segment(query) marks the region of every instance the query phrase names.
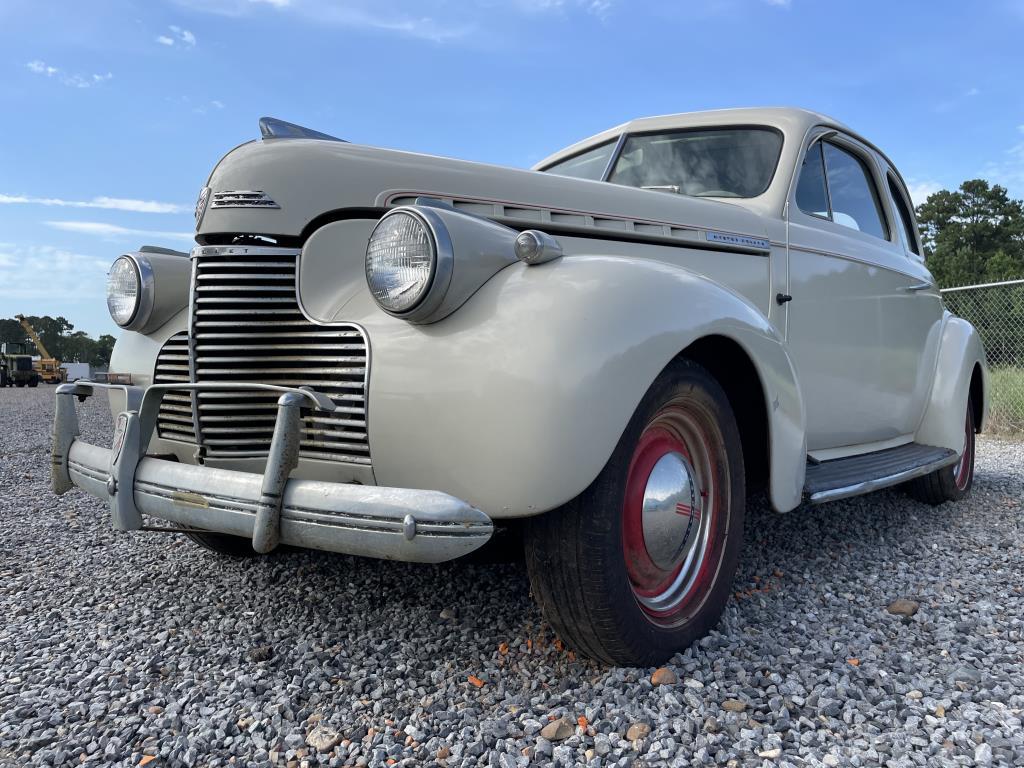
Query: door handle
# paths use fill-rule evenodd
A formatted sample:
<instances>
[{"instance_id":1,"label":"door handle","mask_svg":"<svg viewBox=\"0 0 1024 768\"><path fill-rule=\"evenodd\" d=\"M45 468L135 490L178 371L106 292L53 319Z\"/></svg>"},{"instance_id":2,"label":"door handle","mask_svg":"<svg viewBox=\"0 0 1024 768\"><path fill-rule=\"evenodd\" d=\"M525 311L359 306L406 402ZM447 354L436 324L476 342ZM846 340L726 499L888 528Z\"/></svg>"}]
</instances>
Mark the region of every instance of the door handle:
<instances>
[{"instance_id":1,"label":"door handle","mask_svg":"<svg viewBox=\"0 0 1024 768\"><path fill-rule=\"evenodd\" d=\"M928 282L922 282L909 285L903 288L904 292L913 293L929 290L934 287L932 283Z\"/></svg>"}]
</instances>

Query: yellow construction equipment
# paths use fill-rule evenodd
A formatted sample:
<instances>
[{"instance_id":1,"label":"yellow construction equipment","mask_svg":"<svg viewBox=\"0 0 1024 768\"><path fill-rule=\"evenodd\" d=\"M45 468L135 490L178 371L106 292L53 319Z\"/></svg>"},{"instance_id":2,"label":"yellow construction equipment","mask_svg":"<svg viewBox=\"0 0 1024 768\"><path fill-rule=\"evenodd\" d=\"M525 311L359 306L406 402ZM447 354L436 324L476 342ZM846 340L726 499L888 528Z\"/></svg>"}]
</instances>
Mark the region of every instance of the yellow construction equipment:
<instances>
[{"instance_id":1,"label":"yellow construction equipment","mask_svg":"<svg viewBox=\"0 0 1024 768\"><path fill-rule=\"evenodd\" d=\"M37 333L29 321L24 315L19 314L15 316L34 344L40 356L40 360L33 361L33 368L39 375L42 380L48 383L60 383L66 381L66 372L61 366L61 362L51 356Z\"/></svg>"}]
</instances>

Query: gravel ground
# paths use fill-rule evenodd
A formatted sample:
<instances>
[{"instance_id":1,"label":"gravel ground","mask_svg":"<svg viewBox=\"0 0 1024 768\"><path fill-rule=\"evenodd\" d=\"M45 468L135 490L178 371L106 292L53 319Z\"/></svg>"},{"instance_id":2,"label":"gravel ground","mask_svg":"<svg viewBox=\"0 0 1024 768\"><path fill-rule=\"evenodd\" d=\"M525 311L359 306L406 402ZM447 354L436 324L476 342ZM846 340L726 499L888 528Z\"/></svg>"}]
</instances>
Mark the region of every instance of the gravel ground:
<instances>
[{"instance_id":1,"label":"gravel ground","mask_svg":"<svg viewBox=\"0 0 1024 768\"><path fill-rule=\"evenodd\" d=\"M673 659L652 686L652 669L610 669L576 659L557 642L530 601L526 576L520 565L408 566L296 550L242 563L220 559L171 534L113 534L103 505L77 490L58 499L48 491L48 450L53 389L0 390L0 513L0 765L335 765L681 765L1024 765L1022 622L1024 445L987 439L979 443L976 487L968 502L931 509L892 492L777 516L760 506L748 511L747 539L733 600L717 632ZM83 406L83 433L91 440L109 440L111 421L101 398ZM893 616L886 608L900 597L920 605L912 617Z\"/></svg>"}]
</instances>

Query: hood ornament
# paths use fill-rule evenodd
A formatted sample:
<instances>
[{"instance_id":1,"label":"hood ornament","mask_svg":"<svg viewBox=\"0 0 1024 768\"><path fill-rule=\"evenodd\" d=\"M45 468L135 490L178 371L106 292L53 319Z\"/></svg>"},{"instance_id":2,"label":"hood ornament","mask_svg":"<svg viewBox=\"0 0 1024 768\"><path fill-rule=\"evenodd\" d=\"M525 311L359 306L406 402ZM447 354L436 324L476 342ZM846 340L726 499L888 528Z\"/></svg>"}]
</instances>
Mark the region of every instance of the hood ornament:
<instances>
[{"instance_id":1,"label":"hood ornament","mask_svg":"<svg viewBox=\"0 0 1024 768\"><path fill-rule=\"evenodd\" d=\"M292 123L272 117L261 117L259 123L262 140L277 139L309 139L349 143L342 139Z\"/></svg>"}]
</instances>

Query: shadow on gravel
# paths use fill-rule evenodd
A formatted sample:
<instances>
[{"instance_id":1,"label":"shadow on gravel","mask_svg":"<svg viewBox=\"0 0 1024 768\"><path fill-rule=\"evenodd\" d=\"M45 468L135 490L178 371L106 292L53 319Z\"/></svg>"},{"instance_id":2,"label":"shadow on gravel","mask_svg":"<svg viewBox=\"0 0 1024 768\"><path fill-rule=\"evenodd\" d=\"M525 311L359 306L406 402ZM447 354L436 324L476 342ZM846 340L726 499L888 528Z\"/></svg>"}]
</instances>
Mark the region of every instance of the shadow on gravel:
<instances>
[{"instance_id":1,"label":"shadow on gravel","mask_svg":"<svg viewBox=\"0 0 1024 768\"><path fill-rule=\"evenodd\" d=\"M297 626L334 626L337 642L356 642L382 632L391 641L435 645L460 664L491 654L503 640L528 637L541 644L555 641L529 596L529 583L522 559L496 563L459 561L434 566L370 560L312 551L284 550L270 557L244 561L225 561L201 551L188 553L233 580L242 577L253 604L276 605L275 614L263 617L266 630L294 632ZM766 633L782 640L794 618L813 618L823 606L847 618L866 608L883 625L893 620L883 611L889 600L915 592L921 581L912 577L919 558L931 559L930 540L948 534L966 512L952 504L934 509L913 501L897 490L819 507L806 505L780 516L761 497L748 504L744 548L732 600L719 631L724 634ZM210 568L191 569L190 590L209 590ZM878 593L871 605L860 605L871 591Z\"/></svg>"}]
</instances>

